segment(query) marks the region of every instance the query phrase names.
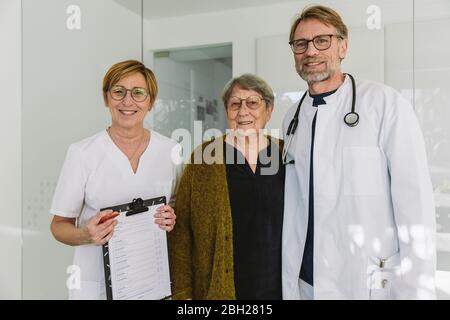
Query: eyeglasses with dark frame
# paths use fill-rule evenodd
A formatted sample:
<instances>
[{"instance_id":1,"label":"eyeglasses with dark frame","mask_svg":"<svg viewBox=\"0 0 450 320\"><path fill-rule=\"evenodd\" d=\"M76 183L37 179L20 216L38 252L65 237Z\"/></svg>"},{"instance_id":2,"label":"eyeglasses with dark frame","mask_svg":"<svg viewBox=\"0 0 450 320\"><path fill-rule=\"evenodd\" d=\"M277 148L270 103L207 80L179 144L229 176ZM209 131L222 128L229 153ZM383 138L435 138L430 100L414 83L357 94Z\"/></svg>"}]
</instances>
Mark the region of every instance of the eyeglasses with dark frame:
<instances>
[{"instance_id":1,"label":"eyeglasses with dark frame","mask_svg":"<svg viewBox=\"0 0 450 320\"><path fill-rule=\"evenodd\" d=\"M228 100L227 109L231 111L236 111L240 109L244 100L247 107L248 108L252 110L256 110L257 109L261 106L262 102L263 101L267 101L263 98L258 96L250 96L246 98L241 98L234 96L233 96Z\"/></svg>"},{"instance_id":2,"label":"eyeglasses with dark frame","mask_svg":"<svg viewBox=\"0 0 450 320\"><path fill-rule=\"evenodd\" d=\"M332 37L336 37L340 39L343 39L343 37L338 35L332 34L329 34L325 35L319 35L310 40L304 39L299 39L290 41L289 44L293 52L293 53L300 54L304 53L308 50L309 42L312 42L314 46L317 50L322 51L329 49L331 46L332 41Z\"/></svg>"},{"instance_id":3,"label":"eyeglasses with dark frame","mask_svg":"<svg viewBox=\"0 0 450 320\"><path fill-rule=\"evenodd\" d=\"M119 85L115 85L109 90L111 98L117 101L122 101L126 96L128 91L130 91L132 99L137 102L141 102L145 101L149 94L145 88L139 87L135 87L131 89L127 89L123 86Z\"/></svg>"}]
</instances>

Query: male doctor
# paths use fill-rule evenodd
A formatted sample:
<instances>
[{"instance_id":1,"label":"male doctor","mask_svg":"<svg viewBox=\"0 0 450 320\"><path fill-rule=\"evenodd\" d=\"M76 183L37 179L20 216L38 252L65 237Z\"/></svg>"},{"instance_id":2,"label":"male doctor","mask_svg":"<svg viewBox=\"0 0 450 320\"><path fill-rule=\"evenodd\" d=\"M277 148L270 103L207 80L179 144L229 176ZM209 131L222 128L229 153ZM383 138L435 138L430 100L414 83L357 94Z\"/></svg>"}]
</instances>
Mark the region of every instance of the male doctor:
<instances>
[{"instance_id":1,"label":"male doctor","mask_svg":"<svg viewBox=\"0 0 450 320\"><path fill-rule=\"evenodd\" d=\"M309 89L300 105L296 104L288 111L283 124L285 143L284 162L286 166L286 179L282 261L283 299L435 299L435 215L432 187L428 170L423 136L411 105L395 90L382 84L366 81L353 81L351 76L342 72L339 66L347 54L348 31L340 16L332 9L321 6L313 6L305 9L291 27L290 40L297 72L308 84Z\"/></svg>"}]
</instances>

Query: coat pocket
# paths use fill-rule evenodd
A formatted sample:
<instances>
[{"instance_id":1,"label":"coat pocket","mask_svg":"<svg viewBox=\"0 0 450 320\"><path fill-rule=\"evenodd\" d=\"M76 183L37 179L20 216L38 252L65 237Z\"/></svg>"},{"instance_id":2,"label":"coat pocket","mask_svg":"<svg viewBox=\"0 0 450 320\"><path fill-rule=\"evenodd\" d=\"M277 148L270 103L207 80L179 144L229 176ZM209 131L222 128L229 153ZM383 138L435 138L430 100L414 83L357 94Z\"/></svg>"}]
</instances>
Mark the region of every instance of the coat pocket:
<instances>
[{"instance_id":1,"label":"coat pocket","mask_svg":"<svg viewBox=\"0 0 450 320\"><path fill-rule=\"evenodd\" d=\"M398 252L393 255L387 258L377 257L370 257L368 263L367 271L368 275L367 283L369 291L369 299L374 300L383 300L392 299L392 291L394 279L398 274L400 267L400 253Z\"/></svg>"},{"instance_id":2,"label":"coat pocket","mask_svg":"<svg viewBox=\"0 0 450 320\"><path fill-rule=\"evenodd\" d=\"M352 196L363 196L378 195L382 194L382 171L383 165L381 151L376 147L345 147L344 150L343 160L344 186L344 194Z\"/></svg>"}]
</instances>

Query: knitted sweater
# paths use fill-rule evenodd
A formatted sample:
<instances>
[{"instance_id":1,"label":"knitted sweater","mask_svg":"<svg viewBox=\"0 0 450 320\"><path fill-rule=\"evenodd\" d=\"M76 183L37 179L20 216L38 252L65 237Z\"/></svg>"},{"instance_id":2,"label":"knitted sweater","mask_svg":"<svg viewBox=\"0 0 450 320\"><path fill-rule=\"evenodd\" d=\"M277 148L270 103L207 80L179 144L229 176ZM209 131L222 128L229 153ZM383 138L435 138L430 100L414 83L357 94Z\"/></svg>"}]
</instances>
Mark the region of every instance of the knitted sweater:
<instances>
[{"instance_id":1,"label":"knitted sweater","mask_svg":"<svg viewBox=\"0 0 450 320\"><path fill-rule=\"evenodd\" d=\"M226 170L223 154L223 137L203 144L194 151L191 160L184 170L176 197L175 210L177 217L175 229L168 235L169 245L169 256L173 295L173 299L235 299L232 219L228 189ZM281 145L279 140L271 138L272 142ZM201 155L210 155L210 159L206 159Z\"/></svg>"}]
</instances>

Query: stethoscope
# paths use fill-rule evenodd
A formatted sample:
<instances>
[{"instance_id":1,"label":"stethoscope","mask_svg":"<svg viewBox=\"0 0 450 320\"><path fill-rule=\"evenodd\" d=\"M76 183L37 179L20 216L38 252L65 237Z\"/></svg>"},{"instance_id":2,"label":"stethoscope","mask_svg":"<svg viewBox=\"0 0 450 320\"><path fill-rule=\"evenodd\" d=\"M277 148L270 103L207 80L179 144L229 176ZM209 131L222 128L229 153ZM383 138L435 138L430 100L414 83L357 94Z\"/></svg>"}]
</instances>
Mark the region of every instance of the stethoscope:
<instances>
[{"instance_id":1,"label":"stethoscope","mask_svg":"<svg viewBox=\"0 0 450 320\"><path fill-rule=\"evenodd\" d=\"M295 164L294 160L290 160L289 162L286 162L286 158L289 147L291 143L299 122L299 115L302 104L308 92L307 90L302 97L300 101L294 116L289 125L286 135L287 137L285 147L284 145L282 156L283 164ZM356 86L355 81L352 75L346 74L350 77L352 85L352 105L351 112L347 113L344 117L344 123L350 127L354 127L358 125L359 121L359 114L355 110L356 90Z\"/></svg>"}]
</instances>

